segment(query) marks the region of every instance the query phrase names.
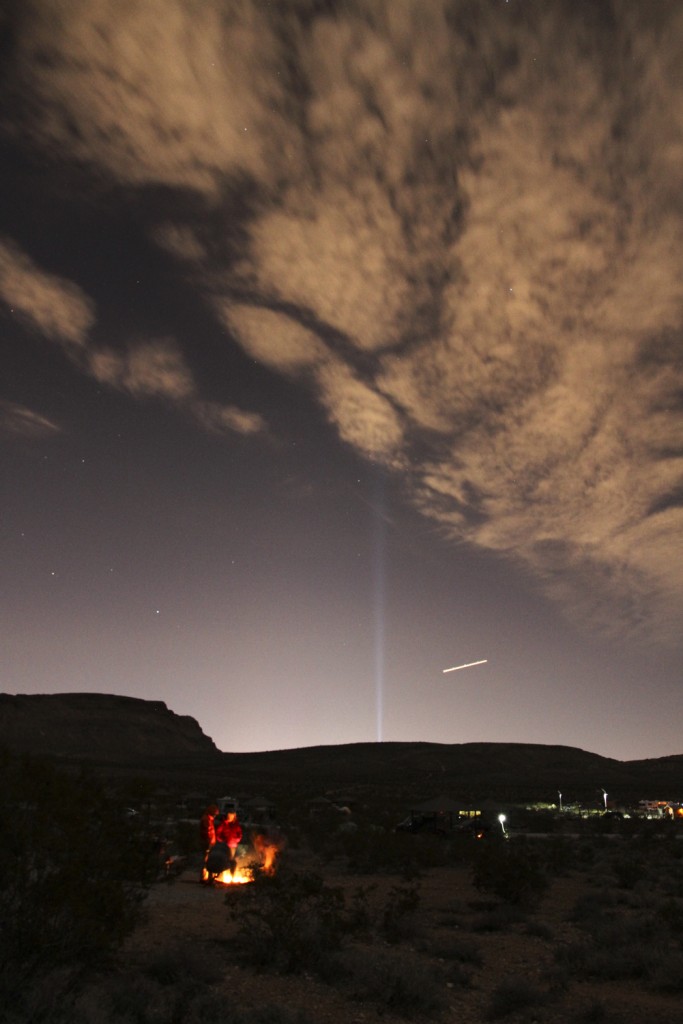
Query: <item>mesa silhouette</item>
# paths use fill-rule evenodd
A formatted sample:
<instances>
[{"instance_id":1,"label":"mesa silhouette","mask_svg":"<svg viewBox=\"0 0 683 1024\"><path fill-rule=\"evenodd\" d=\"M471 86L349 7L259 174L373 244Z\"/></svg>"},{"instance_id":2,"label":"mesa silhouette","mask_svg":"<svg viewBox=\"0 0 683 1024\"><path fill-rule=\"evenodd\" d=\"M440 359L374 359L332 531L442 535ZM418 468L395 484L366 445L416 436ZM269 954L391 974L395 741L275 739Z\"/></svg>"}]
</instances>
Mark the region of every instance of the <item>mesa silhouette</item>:
<instances>
[{"instance_id":1,"label":"mesa silhouette","mask_svg":"<svg viewBox=\"0 0 683 1024\"><path fill-rule=\"evenodd\" d=\"M211 787L227 791L296 788L305 791L345 790L360 795L370 790L395 795L449 793L473 799L490 797L505 800L556 800L560 789L565 800L595 801L603 786L616 801L649 798L680 799L683 794L683 754L643 760L621 761L569 746L522 743L492 743L368 742L244 753L221 752L192 717L174 714L163 702L99 693L65 693L50 695L0 695L0 744L13 752L38 754L71 764L83 762L113 777L138 774L186 786Z\"/></svg>"}]
</instances>

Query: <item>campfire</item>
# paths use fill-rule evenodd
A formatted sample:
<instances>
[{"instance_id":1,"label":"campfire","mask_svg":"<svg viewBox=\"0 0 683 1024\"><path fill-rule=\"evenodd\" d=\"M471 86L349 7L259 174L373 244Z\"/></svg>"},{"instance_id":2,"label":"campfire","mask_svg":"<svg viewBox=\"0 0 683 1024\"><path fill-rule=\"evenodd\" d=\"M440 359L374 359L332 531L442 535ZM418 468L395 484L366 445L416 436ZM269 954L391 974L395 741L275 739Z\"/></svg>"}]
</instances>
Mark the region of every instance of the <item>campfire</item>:
<instances>
[{"instance_id":1,"label":"campfire","mask_svg":"<svg viewBox=\"0 0 683 1024\"><path fill-rule=\"evenodd\" d=\"M215 881L224 885L239 885L253 882L254 878L254 872L252 866L237 866L233 872L226 870L215 876Z\"/></svg>"},{"instance_id":2,"label":"campfire","mask_svg":"<svg viewBox=\"0 0 683 1024\"><path fill-rule=\"evenodd\" d=\"M280 851L280 846L267 836L257 834L252 841L256 857L249 860L241 858L231 866L213 875L214 881L226 886L247 884L253 882L256 872L271 875L275 874L277 857ZM203 874L204 879L208 880L209 873L204 867Z\"/></svg>"}]
</instances>

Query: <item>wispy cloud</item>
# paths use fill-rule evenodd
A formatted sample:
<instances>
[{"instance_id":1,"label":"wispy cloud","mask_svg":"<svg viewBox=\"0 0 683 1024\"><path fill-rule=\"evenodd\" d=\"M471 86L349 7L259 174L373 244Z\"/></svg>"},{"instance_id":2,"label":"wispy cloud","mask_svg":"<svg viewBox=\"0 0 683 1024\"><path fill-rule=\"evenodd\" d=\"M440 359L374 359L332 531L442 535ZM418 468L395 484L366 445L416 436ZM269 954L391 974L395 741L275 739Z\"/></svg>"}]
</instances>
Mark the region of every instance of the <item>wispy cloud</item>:
<instances>
[{"instance_id":1,"label":"wispy cloud","mask_svg":"<svg viewBox=\"0 0 683 1024\"><path fill-rule=\"evenodd\" d=\"M241 409L233 405L222 405L218 403L198 400L191 404L190 408L197 421L208 430L218 433L231 431L244 435L267 433L267 424L263 417L258 414Z\"/></svg>"},{"instance_id":2,"label":"wispy cloud","mask_svg":"<svg viewBox=\"0 0 683 1024\"><path fill-rule=\"evenodd\" d=\"M110 350L102 349L93 351L90 356L90 371L97 380L126 391L137 397L162 397L174 401L185 401L195 394L195 386L191 374L180 351L172 339L158 339L137 344L124 354Z\"/></svg>"},{"instance_id":3,"label":"wispy cloud","mask_svg":"<svg viewBox=\"0 0 683 1024\"><path fill-rule=\"evenodd\" d=\"M160 398L176 405L207 430L217 433L234 432L245 435L267 432L267 424L261 415L233 406L207 401L201 398L192 374L174 339L167 338L138 343L124 353L104 348L94 349L88 354L89 371L99 382L127 392L137 399Z\"/></svg>"},{"instance_id":4,"label":"wispy cloud","mask_svg":"<svg viewBox=\"0 0 683 1024\"><path fill-rule=\"evenodd\" d=\"M265 421L259 414L202 400L191 371L175 339L154 339L131 344L123 351L91 343L90 333L95 321L95 305L79 287L67 279L43 270L13 242L0 239L0 297L12 315L26 322L43 336L58 343L70 360L81 370L105 385L128 393L138 399L161 398L175 405L207 429L216 432L258 433L267 429ZM28 436L48 433L58 429L49 420L14 403L5 403L2 408L2 427L5 433Z\"/></svg>"},{"instance_id":5,"label":"wispy cloud","mask_svg":"<svg viewBox=\"0 0 683 1024\"><path fill-rule=\"evenodd\" d=\"M212 195L217 190L226 164L243 174L270 176L277 150L265 148L259 131L279 115L264 104L265 95L251 74L258 61L264 82L268 81L267 67L285 56L280 44L266 24L267 11L257 5L206 0L199 9L193 2L154 0L122 10L118 0L76 0L66 5L57 0L30 0L22 6L21 25L14 48L16 88L33 95L37 117L21 126L44 144L67 145L76 158L105 166L120 179L137 184L151 182L192 187ZM269 81L268 100L278 91Z\"/></svg>"},{"instance_id":6,"label":"wispy cloud","mask_svg":"<svg viewBox=\"0 0 683 1024\"><path fill-rule=\"evenodd\" d=\"M58 275L48 273L38 267L31 258L9 240L0 238L0 298L12 313L27 321L42 334L65 345L78 349L86 343L88 332L94 321L94 305L78 286Z\"/></svg>"},{"instance_id":7,"label":"wispy cloud","mask_svg":"<svg viewBox=\"0 0 683 1024\"><path fill-rule=\"evenodd\" d=\"M0 433L10 437L18 437L30 439L39 439L55 435L61 432L61 427L55 422L27 407L13 402L0 400Z\"/></svg>"},{"instance_id":8,"label":"wispy cloud","mask_svg":"<svg viewBox=\"0 0 683 1024\"><path fill-rule=\"evenodd\" d=\"M160 243L194 265L208 301L245 351L271 369L298 378L319 400L345 443L401 473L408 496L449 535L525 565L570 614L616 630L673 636L683 610L683 432L681 407L683 331L683 12L678 5L511 5L367 0L327 10L306 4L264 6L159 0L123 14L114 0L62 4L41 0L18 33L18 82L33 98L30 128L38 145L60 147L115 181L195 188L221 216L248 183L252 202L240 220L240 259L216 257L201 223L160 228ZM146 351L136 369L128 358L100 371L136 394L164 393L192 403L195 394L178 361Z\"/></svg>"}]
</instances>

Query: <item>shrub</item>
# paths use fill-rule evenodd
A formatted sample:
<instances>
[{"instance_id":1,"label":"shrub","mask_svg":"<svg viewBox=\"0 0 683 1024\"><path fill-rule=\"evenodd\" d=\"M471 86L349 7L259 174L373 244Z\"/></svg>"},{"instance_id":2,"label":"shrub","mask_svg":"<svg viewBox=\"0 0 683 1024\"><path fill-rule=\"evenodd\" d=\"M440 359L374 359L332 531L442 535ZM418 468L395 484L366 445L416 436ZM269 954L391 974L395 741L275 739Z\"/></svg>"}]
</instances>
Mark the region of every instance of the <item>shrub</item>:
<instances>
[{"instance_id":1,"label":"shrub","mask_svg":"<svg viewBox=\"0 0 683 1024\"><path fill-rule=\"evenodd\" d=\"M432 938L420 947L424 951L447 962L465 965L481 966L483 962L481 950L478 942L451 935L447 935Z\"/></svg>"},{"instance_id":2,"label":"shrub","mask_svg":"<svg viewBox=\"0 0 683 1024\"><path fill-rule=\"evenodd\" d=\"M644 878L646 873L645 865L642 859L636 856L631 856L623 855L615 859L612 866L617 883L620 887L627 889L633 889L637 882Z\"/></svg>"},{"instance_id":3,"label":"shrub","mask_svg":"<svg viewBox=\"0 0 683 1024\"><path fill-rule=\"evenodd\" d=\"M596 857L596 851L593 843L586 841L582 841L577 845L575 852L575 861L578 866L585 867L589 867L594 864Z\"/></svg>"},{"instance_id":4,"label":"shrub","mask_svg":"<svg viewBox=\"0 0 683 1024\"><path fill-rule=\"evenodd\" d=\"M178 946L174 948L162 949L151 953L142 965L145 975L165 986L181 984L197 987L201 987L218 982L223 976L223 965L214 957L212 958L192 947Z\"/></svg>"},{"instance_id":5,"label":"shrub","mask_svg":"<svg viewBox=\"0 0 683 1024\"><path fill-rule=\"evenodd\" d=\"M453 910L444 910L438 916L438 922L441 926L456 929L463 927L463 915L460 913Z\"/></svg>"},{"instance_id":6,"label":"shrub","mask_svg":"<svg viewBox=\"0 0 683 1024\"><path fill-rule=\"evenodd\" d=\"M98 1009L102 1020L115 1022L122 1021L133 1024L149 1024L156 1019L162 1018L173 1019L173 1013L177 1000L176 993L172 987L150 977L134 974L130 976L108 978L105 983L90 988L78 1002L74 1016L77 1021L80 1015L84 1021L91 1021Z\"/></svg>"},{"instance_id":7,"label":"shrub","mask_svg":"<svg viewBox=\"0 0 683 1024\"><path fill-rule=\"evenodd\" d=\"M293 1010L279 1004L266 1004L262 1006L238 1011L235 1015L231 1009L226 1013L225 1003L223 1005L224 1015L221 1019L221 1024L227 1019L230 1024L315 1024L312 1018L302 1010ZM199 1017L196 1024L204 1024Z\"/></svg>"},{"instance_id":8,"label":"shrub","mask_svg":"<svg viewBox=\"0 0 683 1024\"><path fill-rule=\"evenodd\" d=\"M209 989L205 986L191 987L185 985L161 986L147 978L135 975L109 979L103 984L91 987L61 1016L44 1024L314 1024L311 1018L303 1012L278 1004L265 1003L256 1007L242 1007L223 992Z\"/></svg>"},{"instance_id":9,"label":"shrub","mask_svg":"<svg viewBox=\"0 0 683 1024\"><path fill-rule=\"evenodd\" d=\"M575 943L562 948L558 951L559 962L571 968L573 972L580 975L584 979L589 978L609 981L643 977L645 973L645 957L643 951L638 947L629 946L612 949L603 949L587 943Z\"/></svg>"},{"instance_id":10,"label":"shrub","mask_svg":"<svg viewBox=\"0 0 683 1024\"><path fill-rule=\"evenodd\" d=\"M298 973L308 970L324 971L333 956L341 947L344 937L352 928L346 915L344 896L341 890L326 886L321 877L315 874L297 874L281 871L274 878L263 877L250 887L237 907L230 899L231 914L240 922L236 943L237 955L244 962L257 968L274 970L281 973Z\"/></svg>"},{"instance_id":11,"label":"shrub","mask_svg":"<svg viewBox=\"0 0 683 1024\"><path fill-rule=\"evenodd\" d=\"M388 942L395 943L413 937L416 931L416 920L420 897L419 889L414 886L396 886L390 890L383 915L383 931Z\"/></svg>"},{"instance_id":12,"label":"shrub","mask_svg":"<svg viewBox=\"0 0 683 1024\"><path fill-rule=\"evenodd\" d=\"M554 932L551 926L543 921L533 920L529 920L526 924L525 930L528 935L549 941L554 938Z\"/></svg>"},{"instance_id":13,"label":"shrub","mask_svg":"<svg viewBox=\"0 0 683 1024\"><path fill-rule=\"evenodd\" d=\"M606 917L613 918L616 911L616 899L611 892L604 890L579 896L575 902L570 917L580 927L592 927L597 921Z\"/></svg>"},{"instance_id":14,"label":"shrub","mask_svg":"<svg viewBox=\"0 0 683 1024\"><path fill-rule=\"evenodd\" d=\"M78 970L63 966L55 969L46 969L36 973L30 984L26 984L21 988L15 987L11 992L11 999L2 999L3 1014L2 1018L3 1024L72 1024L73 1016L74 991L79 975ZM5 986L5 994L10 990Z\"/></svg>"},{"instance_id":15,"label":"shrub","mask_svg":"<svg viewBox=\"0 0 683 1024\"><path fill-rule=\"evenodd\" d=\"M347 912L347 923L350 932L368 934L373 930L376 924L376 915L370 904L369 898L374 890L374 886L360 886L352 892L351 903Z\"/></svg>"},{"instance_id":16,"label":"shrub","mask_svg":"<svg viewBox=\"0 0 683 1024\"><path fill-rule=\"evenodd\" d=\"M675 934L683 934L683 902L672 899L668 899L660 904L656 909L657 914L663 923Z\"/></svg>"},{"instance_id":17,"label":"shrub","mask_svg":"<svg viewBox=\"0 0 683 1024\"><path fill-rule=\"evenodd\" d=\"M446 1006L446 977L432 965L424 963L414 954L399 950L361 949L355 948L342 954L340 965L345 977L345 983L354 998L373 1001L381 1007L402 1016L424 1018L438 1014Z\"/></svg>"},{"instance_id":18,"label":"shrub","mask_svg":"<svg viewBox=\"0 0 683 1024\"><path fill-rule=\"evenodd\" d=\"M608 1019L607 1011L603 1002L596 1000L579 1013L575 1019L578 1024L598 1024Z\"/></svg>"},{"instance_id":19,"label":"shrub","mask_svg":"<svg viewBox=\"0 0 683 1024\"><path fill-rule=\"evenodd\" d=\"M486 910L473 918L471 925L472 931L479 933L503 931L525 920L524 912L519 906L511 904L502 904Z\"/></svg>"},{"instance_id":20,"label":"shrub","mask_svg":"<svg viewBox=\"0 0 683 1024\"><path fill-rule=\"evenodd\" d=\"M145 890L152 877L150 860L151 848L146 836L126 819L122 807L106 797L100 786L84 775L75 778L57 770L49 761L0 754L0 830L4 836L0 849L0 994L21 989L29 977L33 984L38 974L63 965L79 965L82 969L103 960L132 931L140 917Z\"/></svg>"},{"instance_id":21,"label":"shrub","mask_svg":"<svg viewBox=\"0 0 683 1024\"><path fill-rule=\"evenodd\" d=\"M542 844L540 853L546 868L554 875L565 875L571 867L575 865L577 858L577 851L575 843L566 837L560 836L554 836Z\"/></svg>"},{"instance_id":22,"label":"shrub","mask_svg":"<svg viewBox=\"0 0 683 1024\"><path fill-rule=\"evenodd\" d=\"M660 955L651 966L648 979L650 985L654 990L669 993L683 993L683 954L680 950L669 949L661 951Z\"/></svg>"},{"instance_id":23,"label":"shrub","mask_svg":"<svg viewBox=\"0 0 683 1024\"><path fill-rule=\"evenodd\" d=\"M615 981L627 979L650 979L656 974L666 952L658 941L650 941L657 936L649 927L643 929L638 923L614 922L611 926L596 929L588 939L559 948L556 953L557 962L584 979L590 978L605 981Z\"/></svg>"},{"instance_id":24,"label":"shrub","mask_svg":"<svg viewBox=\"0 0 683 1024\"><path fill-rule=\"evenodd\" d=\"M440 865L445 862L447 852L442 841L429 836L411 836L388 831L371 826L367 826L354 832L342 833L337 836L337 846L346 855L349 872L357 874L373 874L379 872L386 874L398 874L409 880L418 877L423 869Z\"/></svg>"},{"instance_id":25,"label":"shrub","mask_svg":"<svg viewBox=\"0 0 683 1024\"><path fill-rule=\"evenodd\" d=\"M547 888L548 880L542 863L537 853L527 845L493 844L481 847L480 855L473 867L473 882L480 891L493 893L499 898L513 904L529 904L539 899Z\"/></svg>"},{"instance_id":26,"label":"shrub","mask_svg":"<svg viewBox=\"0 0 683 1024\"><path fill-rule=\"evenodd\" d=\"M546 995L524 977L516 975L511 975L500 983L492 993L487 1013L488 1019L498 1019L514 1012L528 1007L541 1005L546 999Z\"/></svg>"}]
</instances>

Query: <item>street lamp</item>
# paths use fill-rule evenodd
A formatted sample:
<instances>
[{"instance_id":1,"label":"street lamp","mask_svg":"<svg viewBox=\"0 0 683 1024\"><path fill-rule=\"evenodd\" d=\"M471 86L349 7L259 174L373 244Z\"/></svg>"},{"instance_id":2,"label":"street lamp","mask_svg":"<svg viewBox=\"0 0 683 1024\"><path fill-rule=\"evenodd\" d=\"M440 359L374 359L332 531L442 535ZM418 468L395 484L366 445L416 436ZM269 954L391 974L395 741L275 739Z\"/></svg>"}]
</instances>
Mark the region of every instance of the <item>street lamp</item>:
<instances>
[{"instance_id":1,"label":"street lamp","mask_svg":"<svg viewBox=\"0 0 683 1024\"><path fill-rule=\"evenodd\" d=\"M498 820L501 826L502 831L504 836L507 835L505 827L506 815L501 812L498 816Z\"/></svg>"},{"instance_id":2,"label":"street lamp","mask_svg":"<svg viewBox=\"0 0 683 1024\"><path fill-rule=\"evenodd\" d=\"M561 813L562 811L562 792L558 790L559 804L559 809Z\"/></svg>"},{"instance_id":3,"label":"street lamp","mask_svg":"<svg viewBox=\"0 0 683 1024\"><path fill-rule=\"evenodd\" d=\"M605 811L607 808L607 792L603 787L602 789L603 797L604 801L604 805Z\"/></svg>"}]
</instances>

